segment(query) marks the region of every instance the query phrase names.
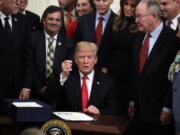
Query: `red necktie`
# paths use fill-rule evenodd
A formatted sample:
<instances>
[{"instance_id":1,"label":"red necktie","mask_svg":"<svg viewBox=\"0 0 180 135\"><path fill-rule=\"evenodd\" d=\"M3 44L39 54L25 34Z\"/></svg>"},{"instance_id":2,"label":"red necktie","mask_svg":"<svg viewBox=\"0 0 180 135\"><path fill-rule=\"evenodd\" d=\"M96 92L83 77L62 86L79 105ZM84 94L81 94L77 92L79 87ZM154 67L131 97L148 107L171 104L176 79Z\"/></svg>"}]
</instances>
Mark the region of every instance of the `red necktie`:
<instances>
[{"instance_id":1,"label":"red necktie","mask_svg":"<svg viewBox=\"0 0 180 135\"><path fill-rule=\"evenodd\" d=\"M68 24L72 22L72 17L71 19L72 15L71 13L66 13L66 27L67 25Z\"/></svg>"},{"instance_id":2,"label":"red necktie","mask_svg":"<svg viewBox=\"0 0 180 135\"><path fill-rule=\"evenodd\" d=\"M170 29L172 24L172 23L171 19L170 21L168 21L167 25Z\"/></svg>"},{"instance_id":3,"label":"red necktie","mask_svg":"<svg viewBox=\"0 0 180 135\"><path fill-rule=\"evenodd\" d=\"M101 40L102 34L102 29L103 25L102 27L102 22L104 18L103 17L99 17L98 20L99 20L96 30L96 45L100 45L99 44Z\"/></svg>"},{"instance_id":4,"label":"red necktie","mask_svg":"<svg viewBox=\"0 0 180 135\"><path fill-rule=\"evenodd\" d=\"M83 79L82 86L82 112L84 112L87 106L88 102L88 90L87 86L86 81L88 78L87 76L83 76L82 81Z\"/></svg>"},{"instance_id":5,"label":"red necktie","mask_svg":"<svg viewBox=\"0 0 180 135\"><path fill-rule=\"evenodd\" d=\"M141 73L147 58L149 46L149 43L150 33L147 33L146 37L142 46L140 53L140 70L139 68L140 73Z\"/></svg>"}]
</instances>

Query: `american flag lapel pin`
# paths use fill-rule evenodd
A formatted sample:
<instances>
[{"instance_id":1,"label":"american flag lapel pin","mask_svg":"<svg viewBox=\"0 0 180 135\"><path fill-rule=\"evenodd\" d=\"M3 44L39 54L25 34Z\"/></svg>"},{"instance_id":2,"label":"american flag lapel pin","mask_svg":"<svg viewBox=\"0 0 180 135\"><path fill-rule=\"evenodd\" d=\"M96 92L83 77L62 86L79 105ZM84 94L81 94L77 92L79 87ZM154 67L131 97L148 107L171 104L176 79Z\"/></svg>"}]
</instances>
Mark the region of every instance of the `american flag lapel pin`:
<instances>
[{"instance_id":1,"label":"american flag lapel pin","mask_svg":"<svg viewBox=\"0 0 180 135\"><path fill-rule=\"evenodd\" d=\"M61 46L61 42L58 42L58 45Z\"/></svg>"},{"instance_id":2,"label":"american flag lapel pin","mask_svg":"<svg viewBox=\"0 0 180 135\"><path fill-rule=\"evenodd\" d=\"M100 83L101 82L97 81L97 85L100 85Z\"/></svg>"},{"instance_id":3,"label":"american flag lapel pin","mask_svg":"<svg viewBox=\"0 0 180 135\"><path fill-rule=\"evenodd\" d=\"M17 18L14 18L14 21L17 22Z\"/></svg>"}]
</instances>

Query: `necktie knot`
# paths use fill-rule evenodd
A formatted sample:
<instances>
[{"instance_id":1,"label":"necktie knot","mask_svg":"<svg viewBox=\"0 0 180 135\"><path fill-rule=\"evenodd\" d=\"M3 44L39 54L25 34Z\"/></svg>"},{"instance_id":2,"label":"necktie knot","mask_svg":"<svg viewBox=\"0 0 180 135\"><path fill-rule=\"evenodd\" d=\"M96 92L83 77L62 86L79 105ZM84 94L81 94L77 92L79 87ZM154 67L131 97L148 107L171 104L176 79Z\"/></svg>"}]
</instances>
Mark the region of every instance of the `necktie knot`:
<instances>
[{"instance_id":1,"label":"necktie knot","mask_svg":"<svg viewBox=\"0 0 180 135\"><path fill-rule=\"evenodd\" d=\"M105 19L102 17L100 17L98 18L99 22L101 22Z\"/></svg>"},{"instance_id":2,"label":"necktie knot","mask_svg":"<svg viewBox=\"0 0 180 135\"><path fill-rule=\"evenodd\" d=\"M69 11L67 14L66 12L66 17L71 17L72 15Z\"/></svg>"},{"instance_id":3,"label":"necktie knot","mask_svg":"<svg viewBox=\"0 0 180 135\"><path fill-rule=\"evenodd\" d=\"M146 38L150 38L151 36L150 32L149 34L148 32Z\"/></svg>"},{"instance_id":4,"label":"necktie knot","mask_svg":"<svg viewBox=\"0 0 180 135\"><path fill-rule=\"evenodd\" d=\"M7 16L3 19L6 21L10 20L9 19L9 17Z\"/></svg>"},{"instance_id":5,"label":"necktie knot","mask_svg":"<svg viewBox=\"0 0 180 135\"><path fill-rule=\"evenodd\" d=\"M167 26L171 28L171 26L173 22L170 20L167 22Z\"/></svg>"},{"instance_id":6,"label":"necktie knot","mask_svg":"<svg viewBox=\"0 0 180 135\"><path fill-rule=\"evenodd\" d=\"M71 23L72 22L72 18L70 17L72 17L72 13L68 13L70 12L66 13L66 24Z\"/></svg>"},{"instance_id":7,"label":"necktie knot","mask_svg":"<svg viewBox=\"0 0 180 135\"><path fill-rule=\"evenodd\" d=\"M87 77L86 75L82 77L83 80L87 80L88 79L88 75Z\"/></svg>"},{"instance_id":8,"label":"necktie knot","mask_svg":"<svg viewBox=\"0 0 180 135\"><path fill-rule=\"evenodd\" d=\"M55 39L51 37L50 38L49 36L48 41L50 47Z\"/></svg>"}]
</instances>

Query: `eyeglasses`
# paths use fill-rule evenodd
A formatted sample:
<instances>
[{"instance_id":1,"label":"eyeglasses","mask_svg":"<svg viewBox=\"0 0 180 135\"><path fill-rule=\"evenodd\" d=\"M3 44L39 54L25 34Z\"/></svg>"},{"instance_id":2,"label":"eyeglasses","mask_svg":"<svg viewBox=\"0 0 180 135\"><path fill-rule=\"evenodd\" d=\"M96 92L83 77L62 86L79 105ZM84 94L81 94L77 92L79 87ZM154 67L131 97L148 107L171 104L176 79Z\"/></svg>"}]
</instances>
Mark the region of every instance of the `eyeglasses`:
<instances>
[{"instance_id":1,"label":"eyeglasses","mask_svg":"<svg viewBox=\"0 0 180 135\"><path fill-rule=\"evenodd\" d=\"M138 15L134 17L137 19L141 19L147 16L151 15L152 14L148 14L144 15Z\"/></svg>"}]
</instances>

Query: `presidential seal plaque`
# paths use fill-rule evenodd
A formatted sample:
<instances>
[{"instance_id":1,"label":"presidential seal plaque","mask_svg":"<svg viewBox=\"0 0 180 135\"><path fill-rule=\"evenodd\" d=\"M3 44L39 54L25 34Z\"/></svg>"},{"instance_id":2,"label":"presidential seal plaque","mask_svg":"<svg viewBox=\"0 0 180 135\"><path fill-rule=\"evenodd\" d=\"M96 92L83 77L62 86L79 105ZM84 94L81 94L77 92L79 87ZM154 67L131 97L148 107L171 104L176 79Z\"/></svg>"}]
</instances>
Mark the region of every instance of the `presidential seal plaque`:
<instances>
[{"instance_id":1,"label":"presidential seal plaque","mask_svg":"<svg viewBox=\"0 0 180 135\"><path fill-rule=\"evenodd\" d=\"M64 121L58 120L49 120L51 121L47 121L41 128L41 131L43 135L72 135L71 131L68 125L63 122Z\"/></svg>"}]
</instances>

